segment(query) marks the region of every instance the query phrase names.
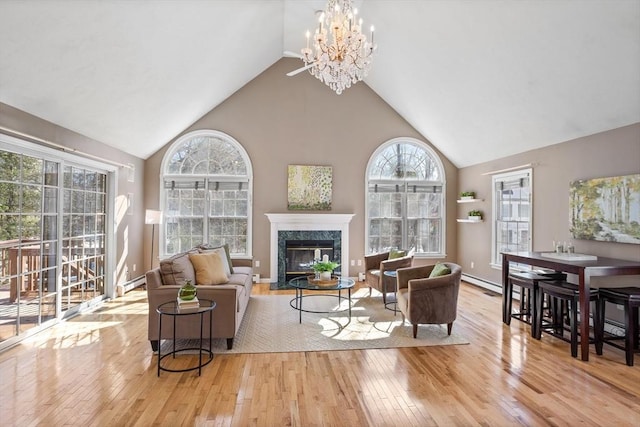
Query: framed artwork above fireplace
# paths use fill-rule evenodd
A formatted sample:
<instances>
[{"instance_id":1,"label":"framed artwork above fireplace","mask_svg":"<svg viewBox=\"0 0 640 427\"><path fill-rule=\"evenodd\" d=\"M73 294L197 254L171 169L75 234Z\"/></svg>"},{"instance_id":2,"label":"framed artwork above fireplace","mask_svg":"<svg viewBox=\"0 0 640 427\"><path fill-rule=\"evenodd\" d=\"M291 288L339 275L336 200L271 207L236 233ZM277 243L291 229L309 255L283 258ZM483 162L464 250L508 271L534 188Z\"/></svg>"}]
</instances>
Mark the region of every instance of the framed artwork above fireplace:
<instances>
[{"instance_id":1,"label":"framed artwork above fireplace","mask_svg":"<svg viewBox=\"0 0 640 427\"><path fill-rule=\"evenodd\" d=\"M288 165L288 210L315 210L322 211L331 210L332 194L332 166Z\"/></svg>"}]
</instances>

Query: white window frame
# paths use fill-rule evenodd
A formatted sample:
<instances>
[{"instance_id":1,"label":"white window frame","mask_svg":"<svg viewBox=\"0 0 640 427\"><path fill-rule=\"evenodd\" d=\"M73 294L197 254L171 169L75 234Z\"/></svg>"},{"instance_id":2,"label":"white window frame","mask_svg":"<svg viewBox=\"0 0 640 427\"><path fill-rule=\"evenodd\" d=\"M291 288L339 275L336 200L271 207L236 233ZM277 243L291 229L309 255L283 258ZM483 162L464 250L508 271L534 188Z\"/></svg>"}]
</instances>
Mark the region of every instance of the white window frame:
<instances>
[{"instance_id":1,"label":"white window frame","mask_svg":"<svg viewBox=\"0 0 640 427\"><path fill-rule=\"evenodd\" d=\"M398 144L410 144L418 146L428 154L438 169L441 180L437 182L425 181L416 181L421 184L426 185L436 185L441 187L441 191L442 197L440 209L441 215L441 233L440 252L436 253L425 253L417 252L413 254L415 258L436 259L446 258L447 225L446 204L446 176L444 167L441 158L429 145L415 138L409 137L398 137L387 141L379 146L370 157L365 172L365 186L364 197L365 201L364 205L365 209L365 237L364 246L366 251L368 251L369 245L369 231L370 227L369 208L369 199L370 171L374 164L374 160L385 150L390 146ZM406 219L406 203L403 203L403 218ZM394 183L390 179L387 183Z\"/></svg>"},{"instance_id":2,"label":"white window frame","mask_svg":"<svg viewBox=\"0 0 640 427\"><path fill-rule=\"evenodd\" d=\"M533 168L528 168L497 174L492 176L491 193L492 191L492 234L491 257L491 265L493 268L502 269L502 257L498 250L498 237L499 207L502 201L498 196L497 186L501 182L505 183L515 181L525 177L528 182L529 198L528 202L529 210L529 214L527 223L528 229L528 236L526 244L526 250L531 251L532 247L533 225ZM521 222L522 217L518 216L518 218L512 218L513 222ZM517 239L516 245L520 246L522 242Z\"/></svg>"},{"instance_id":3,"label":"white window frame","mask_svg":"<svg viewBox=\"0 0 640 427\"><path fill-rule=\"evenodd\" d=\"M206 186L210 175L190 175L186 176L174 175L167 175L165 172L172 156L179 147L193 138L202 137L210 137L222 139L235 146L242 158L245 164L247 172L246 178L248 195L247 206L247 233L246 240L247 244L246 253L239 257L252 257L252 218L253 198L252 194L253 186L253 179L252 164L248 154L242 145L233 137L223 132L209 129L192 131L186 134L177 139L166 151L161 164L159 190L160 198L159 209L163 211L166 204L166 198L164 184L165 178L169 176L175 178L176 182L195 179L204 182ZM165 245L161 243L165 241L165 225L160 227L159 236L159 255L160 259L166 258L172 255L167 253ZM203 239L207 239L208 221L203 220ZM221 176L218 180L221 182L228 180ZM207 204L211 199L207 194ZM205 211L205 215L209 214Z\"/></svg>"}]
</instances>

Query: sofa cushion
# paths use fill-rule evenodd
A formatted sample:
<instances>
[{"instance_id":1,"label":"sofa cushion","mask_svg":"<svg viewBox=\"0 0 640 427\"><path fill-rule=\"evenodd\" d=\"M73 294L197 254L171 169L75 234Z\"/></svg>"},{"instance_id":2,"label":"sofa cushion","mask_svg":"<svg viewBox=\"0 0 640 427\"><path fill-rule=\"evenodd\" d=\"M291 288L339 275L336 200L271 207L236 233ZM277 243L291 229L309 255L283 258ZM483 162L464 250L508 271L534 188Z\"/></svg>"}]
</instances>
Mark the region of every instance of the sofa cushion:
<instances>
[{"instance_id":1,"label":"sofa cushion","mask_svg":"<svg viewBox=\"0 0 640 427\"><path fill-rule=\"evenodd\" d=\"M429 278L437 277L447 275L451 273L451 269L447 266L444 264L440 263L436 263L436 264L431 272L429 276Z\"/></svg>"},{"instance_id":2,"label":"sofa cushion","mask_svg":"<svg viewBox=\"0 0 640 427\"><path fill-rule=\"evenodd\" d=\"M221 256L216 252L208 252L204 253L193 253L188 256L191 261L195 270L196 282L199 285L215 285L227 283L228 279Z\"/></svg>"},{"instance_id":3,"label":"sofa cushion","mask_svg":"<svg viewBox=\"0 0 640 427\"><path fill-rule=\"evenodd\" d=\"M197 247L201 251L213 250L216 249L223 248L226 257L226 261L229 268L229 270L228 274L232 274L234 271L230 254L229 245L227 244L217 246L213 246L208 244L202 244Z\"/></svg>"},{"instance_id":4,"label":"sofa cushion","mask_svg":"<svg viewBox=\"0 0 640 427\"><path fill-rule=\"evenodd\" d=\"M200 253L216 253L219 255L223 265L224 270L226 275L229 276L233 273L230 263L227 257L225 249L222 247L216 247L218 248L203 249L199 249Z\"/></svg>"},{"instance_id":5,"label":"sofa cushion","mask_svg":"<svg viewBox=\"0 0 640 427\"><path fill-rule=\"evenodd\" d=\"M185 253L181 253L160 261L160 269L163 285L181 286L185 285L188 280L194 283L196 279L195 275L195 271L189 257L189 252ZM195 251L190 253L196 253Z\"/></svg>"}]
</instances>

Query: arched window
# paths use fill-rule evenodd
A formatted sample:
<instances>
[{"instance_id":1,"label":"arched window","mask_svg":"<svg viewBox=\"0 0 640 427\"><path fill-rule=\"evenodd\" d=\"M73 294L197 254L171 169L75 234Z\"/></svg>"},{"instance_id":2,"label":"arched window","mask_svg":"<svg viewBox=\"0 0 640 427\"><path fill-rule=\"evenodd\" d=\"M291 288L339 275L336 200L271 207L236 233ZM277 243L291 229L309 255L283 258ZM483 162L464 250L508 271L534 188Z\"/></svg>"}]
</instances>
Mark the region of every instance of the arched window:
<instances>
[{"instance_id":1,"label":"arched window","mask_svg":"<svg viewBox=\"0 0 640 427\"><path fill-rule=\"evenodd\" d=\"M203 243L229 245L230 253L234 255L251 255L251 204L252 172L250 160L245 150L234 138L221 132L210 130L193 131L178 139L165 154L163 161L161 183L161 206L164 216L160 247L161 255L169 255L181 252Z\"/></svg>"},{"instance_id":2,"label":"arched window","mask_svg":"<svg viewBox=\"0 0 640 427\"><path fill-rule=\"evenodd\" d=\"M444 169L441 161L435 152L423 142L412 138L395 138L381 145L371 157L366 171L367 187L367 215L366 246L368 253L380 252L393 248L408 250L424 256L444 256L445 248L444 202L445 186Z\"/></svg>"}]
</instances>

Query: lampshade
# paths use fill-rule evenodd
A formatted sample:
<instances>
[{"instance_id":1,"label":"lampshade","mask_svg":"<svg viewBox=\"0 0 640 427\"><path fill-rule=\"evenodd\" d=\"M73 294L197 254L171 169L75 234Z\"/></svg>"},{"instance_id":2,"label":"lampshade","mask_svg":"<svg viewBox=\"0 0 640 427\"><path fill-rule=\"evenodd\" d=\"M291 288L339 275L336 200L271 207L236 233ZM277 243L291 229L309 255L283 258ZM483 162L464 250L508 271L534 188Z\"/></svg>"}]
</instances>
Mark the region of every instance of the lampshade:
<instances>
[{"instance_id":1,"label":"lampshade","mask_svg":"<svg viewBox=\"0 0 640 427\"><path fill-rule=\"evenodd\" d=\"M157 210L153 210L147 209L145 213L145 224L162 224L162 211Z\"/></svg>"}]
</instances>

